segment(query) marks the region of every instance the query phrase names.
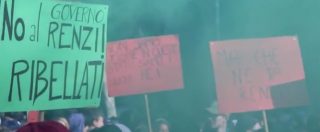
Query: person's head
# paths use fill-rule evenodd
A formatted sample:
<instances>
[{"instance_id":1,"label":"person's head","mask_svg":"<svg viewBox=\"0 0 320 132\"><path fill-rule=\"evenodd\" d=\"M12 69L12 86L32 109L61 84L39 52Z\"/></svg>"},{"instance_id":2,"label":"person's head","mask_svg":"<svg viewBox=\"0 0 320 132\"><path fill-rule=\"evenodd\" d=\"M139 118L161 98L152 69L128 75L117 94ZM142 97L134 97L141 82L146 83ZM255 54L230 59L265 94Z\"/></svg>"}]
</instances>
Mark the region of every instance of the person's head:
<instances>
[{"instance_id":1,"label":"person's head","mask_svg":"<svg viewBox=\"0 0 320 132\"><path fill-rule=\"evenodd\" d=\"M104 126L104 120L103 116L97 116L93 121L92 123L94 127L99 128L103 126Z\"/></svg>"},{"instance_id":2,"label":"person's head","mask_svg":"<svg viewBox=\"0 0 320 132\"><path fill-rule=\"evenodd\" d=\"M217 115L215 118L213 124L214 122L214 127L219 128L226 127L227 123L227 120L225 115L219 114L221 115Z\"/></svg>"},{"instance_id":3,"label":"person's head","mask_svg":"<svg viewBox=\"0 0 320 132\"><path fill-rule=\"evenodd\" d=\"M165 119L159 118L161 119L157 119L154 124L154 129L155 127L154 132L169 132L170 131L169 124Z\"/></svg>"},{"instance_id":4,"label":"person's head","mask_svg":"<svg viewBox=\"0 0 320 132\"><path fill-rule=\"evenodd\" d=\"M103 126L104 126L104 118L102 112L101 112L98 110L91 110L88 114L87 116L86 114L86 125L94 128L99 128Z\"/></svg>"},{"instance_id":5,"label":"person's head","mask_svg":"<svg viewBox=\"0 0 320 132\"><path fill-rule=\"evenodd\" d=\"M69 117L68 119L70 127L70 131L73 132L82 132L85 126L85 118L83 114L81 113L72 113Z\"/></svg>"},{"instance_id":6,"label":"person's head","mask_svg":"<svg viewBox=\"0 0 320 132\"><path fill-rule=\"evenodd\" d=\"M59 123L55 121L44 121L46 122L42 122L30 123L24 126L17 130L17 132L68 132L68 129L66 127Z\"/></svg>"},{"instance_id":7,"label":"person's head","mask_svg":"<svg viewBox=\"0 0 320 132\"><path fill-rule=\"evenodd\" d=\"M225 115L221 114L215 114L213 115L209 118L208 119L206 123L205 122L205 127L210 128L218 129L221 128L225 128L227 125L227 119Z\"/></svg>"},{"instance_id":8,"label":"person's head","mask_svg":"<svg viewBox=\"0 0 320 132\"><path fill-rule=\"evenodd\" d=\"M71 129L70 128L69 124L66 118L62 117L59 118L55 120L53 120L61 124L67 128L67 129Z\"/></svg>"}]
</instances>

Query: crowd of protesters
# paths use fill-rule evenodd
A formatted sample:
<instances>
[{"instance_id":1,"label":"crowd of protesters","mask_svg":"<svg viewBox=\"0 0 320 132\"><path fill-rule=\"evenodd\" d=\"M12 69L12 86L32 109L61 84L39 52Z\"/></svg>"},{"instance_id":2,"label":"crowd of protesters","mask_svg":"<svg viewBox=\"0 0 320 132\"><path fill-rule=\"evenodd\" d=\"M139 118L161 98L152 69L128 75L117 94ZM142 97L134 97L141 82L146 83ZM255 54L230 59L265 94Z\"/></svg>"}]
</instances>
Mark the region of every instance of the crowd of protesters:
<instances>
[{"instance_id":1,"label":"crowd of protesters","mask_svg":"<svg viewBox=\"0 0 320 132\"><path fill-rule=\"evenodd\" d=\"M26 117L26 113L5 113L0 115L0 132L77 132L149 132L148 123L141 123L137 126L133 126L130 124L124 124L115 117L109 118L103 114L101 110L93 108L88 109L57 110L46 111L44 117L44 121L33 123L27 123ZM267 123L269 132L320 132L320 115L316 112L312 112L303 108L290 108L286 109L280 109L267 111ZM266 130L262 114L261 112L236 113L232 114L221 114L213 113L199 125L199 132L265 132ZM167 119L162 118L158 118L152 121L152 132L171 132L173 127Z\"/></svg>"}]
</instances>

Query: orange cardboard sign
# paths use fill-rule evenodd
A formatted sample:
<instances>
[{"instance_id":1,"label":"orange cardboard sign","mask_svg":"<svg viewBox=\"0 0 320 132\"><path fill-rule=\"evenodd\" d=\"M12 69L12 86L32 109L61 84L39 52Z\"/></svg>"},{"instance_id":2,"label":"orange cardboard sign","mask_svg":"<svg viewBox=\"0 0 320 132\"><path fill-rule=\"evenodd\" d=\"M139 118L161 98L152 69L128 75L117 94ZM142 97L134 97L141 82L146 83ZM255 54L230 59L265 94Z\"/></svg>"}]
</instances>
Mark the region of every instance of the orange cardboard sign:
<instances>
[{"instance_id":1,"label":"orange cardboard sign","mask_svg":"<svg viewBox=\"0 0 320 132\"><path fill-rule=\"evenodd\" d=\"M285 107L303 105L307 103L308 99L305 86L305 79L302 61L298 41L296 37L273 37L275 38L254 39L236 40L212 42L210 44L215 77L219 111L225 113L242 112L271 109L279 107ZM300 97L293 97L298 94Z\"/></svg>"},{"instance_id":2,"label":"orange cardboard sign","mask_svg":"<svg viewBox=\"0 0 320 132\"><path fill-rule=\"evenodd\" d=\"M183 87L182 71L181 67L180 54L179 41L178 37L171 35L166 36L151 37L123 40L109 43L107 47L107 63L106 67L107 77L107 84L109 96L119 96L145 93L161 91L165 90L169 90L178 89Z\"/></svg>"}]
</instances>

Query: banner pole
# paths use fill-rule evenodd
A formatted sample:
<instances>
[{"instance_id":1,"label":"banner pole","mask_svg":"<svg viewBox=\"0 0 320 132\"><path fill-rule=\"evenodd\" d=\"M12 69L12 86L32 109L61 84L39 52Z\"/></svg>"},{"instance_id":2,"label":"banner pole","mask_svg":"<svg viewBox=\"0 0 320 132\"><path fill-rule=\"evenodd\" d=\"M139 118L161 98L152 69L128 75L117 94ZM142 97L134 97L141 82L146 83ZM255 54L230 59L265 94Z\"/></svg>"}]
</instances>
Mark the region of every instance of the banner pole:
<instances>
[{"instance_id":1,"label":"banner pole","mask_svg":"<svg viewBox=\"0 0 320 132\"><path fill-rule=\"evenodd\" d=\"M150 114L149 104L148 95L146 94L144 95L145 99L145 104L147 116L148 124L149 132L152 132L151 115Z\"/></svg>"},{"instance_id":2,"label":"banner pole","mask_svg":"<svg viewBox=\"0 0 320 132\"><path fill-rule=\"evenodd\" d=\"M262 111L264 124L265 130L265 132L269 132L269 130L267 118L266 111L264 110Z\"/></svg>"}]
</instances>

